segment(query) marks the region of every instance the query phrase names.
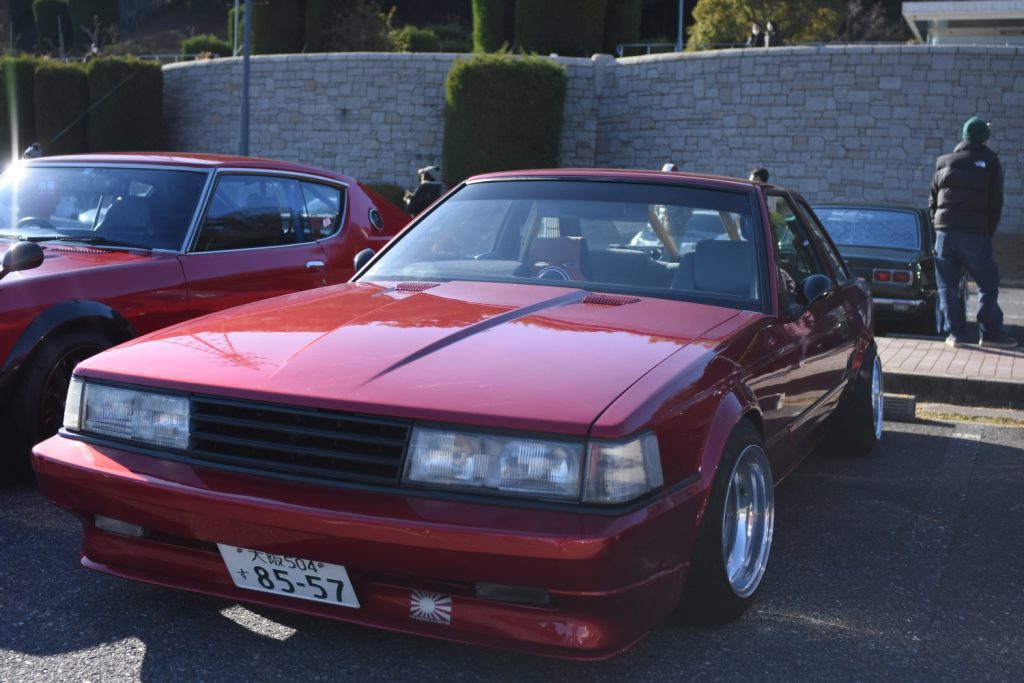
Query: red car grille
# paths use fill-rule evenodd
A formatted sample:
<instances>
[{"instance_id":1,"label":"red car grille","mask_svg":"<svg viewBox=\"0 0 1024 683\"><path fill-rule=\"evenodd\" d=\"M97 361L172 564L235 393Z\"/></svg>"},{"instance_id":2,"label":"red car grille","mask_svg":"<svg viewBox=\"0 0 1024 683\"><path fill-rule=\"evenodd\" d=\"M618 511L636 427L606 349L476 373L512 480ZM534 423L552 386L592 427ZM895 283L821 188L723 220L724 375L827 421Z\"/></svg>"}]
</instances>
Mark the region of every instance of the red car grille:
<instances>
[{"instance_id":1,"label":"red car grille","mask_svg":"<svg viewBox=\"0 0 1024 683\"><path fill-rule=\"evenodd\" d=\"M253 403L206 397L192 397L190 457L197 461L265 475L294 478L396 485L399 481L411 426L409 422L267 404Z\"/></svg>"}]
</instances>

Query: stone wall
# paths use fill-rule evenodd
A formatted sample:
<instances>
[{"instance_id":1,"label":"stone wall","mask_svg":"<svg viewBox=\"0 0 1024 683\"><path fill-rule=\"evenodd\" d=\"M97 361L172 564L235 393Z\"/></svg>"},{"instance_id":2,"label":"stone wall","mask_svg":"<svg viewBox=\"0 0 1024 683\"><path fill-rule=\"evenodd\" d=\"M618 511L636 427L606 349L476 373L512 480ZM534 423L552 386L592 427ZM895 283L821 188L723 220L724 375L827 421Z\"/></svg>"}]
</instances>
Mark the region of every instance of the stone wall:
<instances>
[{"instance_id":1,"label":"stone wall","mask_svg":"<svg viewBox=\"0 0 1024 683\"><path fill-rule=\"evenodd\" d=\"M994 122L992 145L1006 166L1006 205L1002 231L1024 236L1024 205L1019 168L1024 167L1024 47L826 46L721 51L614 59L603 54L590 59L559 58L570 77L561 144L563 166L609 166L655 168L670 160L686 170L745 177L753 165L767 166L774 181L799 189L810 201L847 200L926 204L935 157L954 147L963 121L976 112ZM412 186L418 166L442 162L444 79L456 55L367 53L253 57L251 64L250 153L340 170L365 180ZM241 61L233 58L166 66L164 99L170 144L174 150L237 153Z\"/></svg>"}]
</instances>

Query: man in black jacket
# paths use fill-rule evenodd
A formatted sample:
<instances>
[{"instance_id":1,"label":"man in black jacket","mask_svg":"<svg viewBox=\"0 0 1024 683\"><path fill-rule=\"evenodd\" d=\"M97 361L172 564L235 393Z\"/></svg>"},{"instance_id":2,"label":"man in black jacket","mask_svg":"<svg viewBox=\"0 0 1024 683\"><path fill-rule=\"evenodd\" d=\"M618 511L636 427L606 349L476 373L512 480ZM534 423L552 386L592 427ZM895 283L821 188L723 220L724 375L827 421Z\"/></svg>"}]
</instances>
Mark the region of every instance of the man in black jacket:
<instances>
[{"instance_id":1,"label":"man in black jacket","mask_svg":"<svg viewBox=\"0 0 1024 683\"><path fill-rule=\"evenodd\" d=\"M948 346L957 347L964 345L966 321L958 304L958 288L962 270L966 270L977 284L979 296L977 316L981 334L980 344L985 347L1012 348L1017 347L1017 340L1005 334L1003 327L1003 314L998 304L999 271L993 255L991 238L997 230L1003 204L1003 173L998 156L983 143L990 137L990 125L976 115L964 123L962 134L963 140L952 153L938 158L930 195L929 207L936 230L936 270L941 308L945 319Z\"/></svg>"}]
</instances>

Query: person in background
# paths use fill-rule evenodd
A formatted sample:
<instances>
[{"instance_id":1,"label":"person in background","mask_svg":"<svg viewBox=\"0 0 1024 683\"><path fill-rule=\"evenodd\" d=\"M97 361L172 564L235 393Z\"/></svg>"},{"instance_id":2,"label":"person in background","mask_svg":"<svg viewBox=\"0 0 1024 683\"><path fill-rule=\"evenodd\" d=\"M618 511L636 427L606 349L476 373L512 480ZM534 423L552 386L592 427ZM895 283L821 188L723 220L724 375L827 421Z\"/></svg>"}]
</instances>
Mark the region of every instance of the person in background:
<instances>
[{"instance_id":1,"label":"person in background","mask_svg":"<svg viewBox=\"0 0 1024 683\"><path fill-rule=\"evenodd\" d=\"M767 169L762 167L755 167L750 172L748 179L752 181L767 183L769 179L769 173Z\"/></svg>"},{"instance_id":2,"label":"person in background","mask_svg":"<svg viewBox=\"0 0 1024 683\"><path fill-rule=\"evenodd\" d=\"M444 189L441 180L441 170L439 166L429 166L418 169L419 183L415 191L406 191L404 197L406 212L412 216L416 216L442 195Z\"/></svg>"},{"instance_id":3,"label":"person in background","mask_svg":"<svg viewBox=\"0 0 1024 683\"><path fill-rule=\"evenodd\" d=\"M980 330L980 345L984 347L1015 348L1018 344L1017 340L1005 334L1003 327L1003 313L998 304L999 271L994 258L991 239L999 224L1003 203L1003 171L998 157L985 143L991 135L990 125L976 115L963 123L962 140L951 153L939 157L930 191L929 209L936 229L936 272L940 304L948 336L945 342L949 347L960 347L965 343L966 321L957 302L961 271L965 269L978 285L979 301L976 315Z\"/></svg>"},{"instance_id":4,"label":"person in background","mask_svg":"<svg viewBox=\"0 0 1024 683\"><path fill-rule=\"evenodd\" d=\"M783 45L783 40L782 35L777 26L773 20L768 20L766 26L766 32L764 41L765 47L774 47Z\"/></svg>"},{"instance_id":5,"label":"person in background","mask_svg":"<svg viewBox=\"0 0 1024 683\"><path fill-rule=\"evenodd\" d=\"M762 31L761 25L755 21L752 26L751 33L746 43L746 47L765 47L765 37Z\"/></svg>"}]
</instances>

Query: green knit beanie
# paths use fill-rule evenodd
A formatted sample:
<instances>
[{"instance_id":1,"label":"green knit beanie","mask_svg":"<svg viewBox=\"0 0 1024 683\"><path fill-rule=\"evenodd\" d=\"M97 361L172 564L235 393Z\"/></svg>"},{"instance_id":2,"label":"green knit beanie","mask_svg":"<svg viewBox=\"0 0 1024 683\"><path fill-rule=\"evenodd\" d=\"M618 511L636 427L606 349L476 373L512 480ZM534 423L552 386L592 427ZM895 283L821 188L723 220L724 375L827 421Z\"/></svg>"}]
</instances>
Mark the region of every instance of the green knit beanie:
<instances>
[{"instance_id":1,"label":"green knit beanie","mask_svg":"<svg viewBox=\"0 0 1024 683\"><path fill-rule=\"evenodd\" d=\"M991 133L989 124L978 116L973 116L965 122L963 126L962 137L964 141L980 142L984 142L989 139Z\"/></svg>"}]
</instances>

